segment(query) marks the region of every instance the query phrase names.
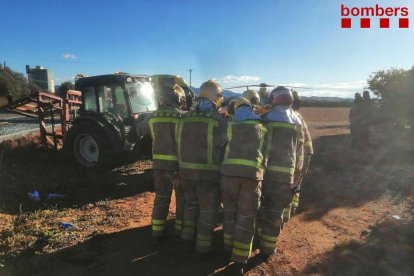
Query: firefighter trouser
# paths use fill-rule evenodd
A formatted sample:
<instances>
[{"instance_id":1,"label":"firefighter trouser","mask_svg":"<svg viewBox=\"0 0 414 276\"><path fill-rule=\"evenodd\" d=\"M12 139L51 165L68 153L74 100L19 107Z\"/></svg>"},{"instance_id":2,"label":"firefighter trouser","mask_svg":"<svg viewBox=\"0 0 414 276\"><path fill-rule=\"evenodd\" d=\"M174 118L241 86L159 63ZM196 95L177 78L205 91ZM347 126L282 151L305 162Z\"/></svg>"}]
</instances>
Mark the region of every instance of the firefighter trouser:
<instances>
[{"instance_id":1,"label":"firefighter trouser","mask_svg":"<svg viewBox=\"0 0 414 276\"><path fill-rule=\"evenodd\" d=\"M222 176L221 191L222 189L222 199L224 207L224 224L223 222L224 242L225 250L231 251L232 255L231 259L236 262L241 263L247 262L251 252L254 234L255 222L259 205L260 191L261 181L248 178Z\"/></svg>"},{"instance_id":2,"label":"firefighter trouser","mask_svg":"<svg viewBox=\"0 0 414 276\"><path fill-rule=\"evenodd\" d=\"M260 233L261 245L261 253L266 254L273 254L276 248L277 240L279 236L283 222L282 217L283 211L286 206L291 203L293 197L290 184L271 181L270 179L264 179L263 186L262 194L263 192L262 203L260 213L261 217L260 219L261 229Z\"/></svg>"},{"instance_id":3,"label":"firefighter trouser","mask_svg":"<svg viewBox=\"0 0 414 276\"><path fill-rule=\"evenodd\" d=\"M213 251L213 237L214 229L218 221L218 213L220 202L220 194L218 180L202 181L181 180L184 193L185 201L183 223L183 229L180 237L184 240L193 240L196 233L196 250L201 253L207 253Z\"/></svg>"},{"instance_id":4,"label":"firefighter trouser","mask_svg":"<svg viewBox=\"0 0 414 276\"><path fill-rule=\"evenodd\" d=\"M182 229L182 225L184 205L184 199L183 192L179 178L178 173L173 171L161 170L154 170L155 193L156 193L154 201L152 216L152 233L154 237L161 237L165 235L166 229L166 219L169 211L169 207L171 200L172 190L175 189L176 205L176 211L175 228L176 234L180 235Z\"/></svg>"},{"instance_id":5,"label":"firefighter trouser","mask_svg":"<svg viewBox=\"0 0 414 276\"><path fill-rule=\"evenodd\" d=\"M291 216L295 214L299 204L299 199L300 193L298 192L299 193L295 193L292 200L287 207L283 210L283 214L282 217L283 219L283 223L287 223Z\"/></svg>"}]
</instances>

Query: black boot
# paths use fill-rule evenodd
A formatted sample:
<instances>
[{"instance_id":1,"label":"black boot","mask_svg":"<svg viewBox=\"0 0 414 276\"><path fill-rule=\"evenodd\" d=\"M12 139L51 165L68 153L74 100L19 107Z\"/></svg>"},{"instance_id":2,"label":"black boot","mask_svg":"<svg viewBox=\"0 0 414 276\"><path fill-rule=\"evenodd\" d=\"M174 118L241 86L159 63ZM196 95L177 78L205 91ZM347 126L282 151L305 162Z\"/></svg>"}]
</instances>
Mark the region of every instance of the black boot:
<instances>
[{"instance_id":1,"label":"black boot","mask_svg":"<svg viewBox=\"0 0 414 276\"><path fill-rule=\"evenodd\" d=\"M234 262L233 265L231 265L229 269L229 273L228 275L236 276L243 275L244 271L244 264L242 263Z\"/></svg>"}]
</instances>

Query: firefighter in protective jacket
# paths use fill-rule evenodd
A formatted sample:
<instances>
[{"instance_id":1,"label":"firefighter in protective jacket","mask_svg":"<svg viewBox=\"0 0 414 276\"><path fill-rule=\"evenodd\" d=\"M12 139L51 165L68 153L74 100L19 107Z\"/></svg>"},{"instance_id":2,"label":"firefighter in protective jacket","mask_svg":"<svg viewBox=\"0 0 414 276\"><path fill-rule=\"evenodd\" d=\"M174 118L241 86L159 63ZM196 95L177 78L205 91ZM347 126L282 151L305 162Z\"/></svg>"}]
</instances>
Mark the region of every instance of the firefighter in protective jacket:
<instances>
[{"instance_id":1,"label":"firefighter in protective jacket","mask_svg":"<svg viewBox=\"0 0 414 276\"><path fill-rule=\"evenodd\" d=\"M312 139L309 130L305 121L301 114L297 111L301 108L301 101L297 92L293 91L292 93L293 97L293 101L292 108L300 119L302 123L301 123L303 135L301 138L300 144L303 147L298 148L297 155L297 159L295 173L294 186L296 190L291 203L285 209L283 213L283 221L287 222L292 214L295 214L297 207L298 209L299 202L301 185L304 177L306 176L310 163L311 158L313 154L313 148Z\"/></svg>"},{"instance_id":2,"label":"firefighter in protective jacket","mask_svg":"<svg viewBox=\"0 0 414 276\"><path fill-rule=\"evenodd\" d=\"M266 123L267 132L265 144L266 166L263 183L262 192L263 193L261 211L261 254L266 259L275 252L278 238L281 230L283 209L292 201L295 188L295 173L298 149L302 148L301 141L301 136L303 136L302 128L300 119L291 107L293 102L293 95L286 87L278 86L269 94L269 103L273 108L265 115L264 120Z\"/></svg>"},{"instance_id":3,"label":"firefighter in protective jacket","mask_svg":"<svg viewBox=\"0 0 414 276\"><path fill-rule=\"evenodd\" d=\"M193 110L191 110L180 120L178 132L179 160L179 171L182 182L185 199L185 204L183 226L181 237L184 240L190 241L196 239L196 249L200 254L201 258L209 256L213 249L213 232L218 220L218 213L220 202L219 180L220 166L224 152L224 147L227 141L226 134L226 121L217 111L220 106L223 99L223 91L219 84L211 79L200 86L199 97Z\"/></svg>"},{"instance_id":4,"label":"firefighter in protective jacket","mask_svg":"<svg viewBox=\"0 0 414 276\"><path fill-rule=\"evenodd\" d=\"M178 238L181 233L183 220L184 202L183 190L180 183L178 171L177 132L179 121L183 114L182 108L185 106L185 92L180 86L175 85L172 87L161 87L159 93L159 108L138 125L137 131L139 137L143 136L149 132L152 139L152 146L153 172L155 188L155 197L152 215L152 234L154 239L154 243L160 244L165 240L166 234L166 220L168 213L173 188L175 190L176 206L175 233Z\"/></svg>"},{"instance_id":5,"label":"firefighter in protective jacket","mask_svg":"<svg viewBox=\"0 0 414 276\"><path fill-rule=\"evenodd\" d=\"M238 270L243 270L243 266L247 261L251 253L253 239L255 228L255 222L259 205L261 182L263 178L263 151L265 135L266 130L262 123L261 118L253 112L250 102L246 98L242 97L233 99L229 105L228 111L232 118L228 123L227 128L228 143L226 149L225 156L221 167L222 181L221 186L224 209L224 243L225 249L232 252L231 260L234 261Z\"/></svg>"}]
</instances>

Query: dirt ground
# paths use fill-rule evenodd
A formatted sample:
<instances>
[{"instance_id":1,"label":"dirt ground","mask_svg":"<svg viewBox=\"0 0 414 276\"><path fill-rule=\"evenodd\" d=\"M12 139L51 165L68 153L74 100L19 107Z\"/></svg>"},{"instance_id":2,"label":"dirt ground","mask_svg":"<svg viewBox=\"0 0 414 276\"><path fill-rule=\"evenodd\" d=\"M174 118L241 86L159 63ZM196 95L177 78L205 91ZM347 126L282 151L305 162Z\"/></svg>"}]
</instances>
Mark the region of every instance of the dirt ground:
<instances>
[{"instance_id":1,"label":"dirt ground","mask_svg":"<svg viewBox=\"0 0 414 276\"><path fill-rule=\"evenodd\" d=\"M205 262L196 261L194 252L172 238L174 211L171 207L169 226L171 239L162 248L154 246L151 239L150 218L154 195L151 191L151 161L141 161L101 175L83 175L73 169L62 157L60 152L29 146L19 146L0 155L0 275L197 275L226 274L228 258L222 251L222 232L219 226L216 230L216 241L217 253L212 260ZM284 227L278 247L278 254L265 263L261 263L255 256L257 248L248 264L248 275L414 275L414 223L412 210L414 202L414 168L412 160L404 158L389 149L390 145L378 142L367 150L353 150L349 148L350 141L347 108L303 108L301 112L307 121L314 139L315 153L309 173L304 182L300 205L297 213ZM50 246L42 251L35 251L29 248L29 243L41 239ZM42 201L34 202L27 198L27 192L38 190ZM63 198L46 200L48 193L65 194ZM61 229L61 223L72 223L72 227Z\"/></svg>"}]
</instances>

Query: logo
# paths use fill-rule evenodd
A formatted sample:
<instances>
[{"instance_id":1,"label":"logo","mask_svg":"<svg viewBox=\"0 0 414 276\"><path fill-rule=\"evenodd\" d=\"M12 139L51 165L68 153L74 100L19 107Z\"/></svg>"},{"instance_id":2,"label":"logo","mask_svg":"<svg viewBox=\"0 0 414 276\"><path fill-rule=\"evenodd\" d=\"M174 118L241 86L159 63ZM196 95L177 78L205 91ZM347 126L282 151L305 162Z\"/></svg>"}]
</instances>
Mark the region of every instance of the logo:
<instances>
[{"instance_id":1,"label":"logo","mask_svg":"<svg viewBox=\"0 0 414 276\"><path fill-rule=\"evenodd\" d=\"M384 28L397 27L395 26L391 26L390 21L394 18L398 19L398 28L409 28L409 11L408 7L383 7L377 4L373 7L353 7L345 6L343 3L341 6L341 28L350 28L355 27L366 28L370 28L374 26L379 26L379 28Z\"/></svg>"}]
</instances>

